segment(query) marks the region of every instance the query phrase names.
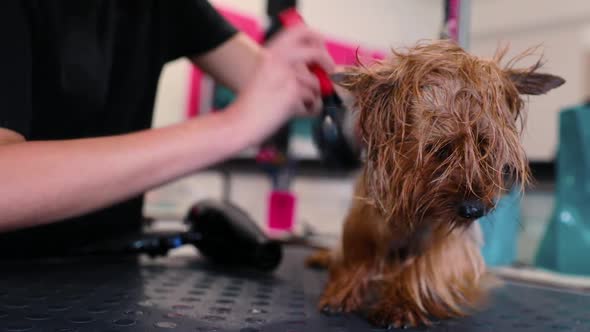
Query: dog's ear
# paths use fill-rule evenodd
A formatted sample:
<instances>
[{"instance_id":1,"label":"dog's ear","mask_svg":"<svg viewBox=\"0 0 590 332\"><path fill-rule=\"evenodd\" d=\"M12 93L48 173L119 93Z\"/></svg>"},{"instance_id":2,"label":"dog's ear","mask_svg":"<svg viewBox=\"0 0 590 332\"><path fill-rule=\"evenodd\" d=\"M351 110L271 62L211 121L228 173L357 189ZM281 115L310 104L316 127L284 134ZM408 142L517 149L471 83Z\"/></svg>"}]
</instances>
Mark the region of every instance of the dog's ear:
<instances>
[{"instance_id":1,"label":"dog's ear","mask_svg":"<svg viewBox=\"0 0 590 332\"><path fill-rule=\"evenodd\" d=\"M330 77L333 83L348 90L352 89L352 82L360 75L353 70L349 69L344 71L339 71L331 74Z\"/></svg>"},{"instance_id":2,"label":"dog's ear","mask_svg":"<svg viewBox=\"0 0 590 332\"><path fill-rule=\"evenodd\" d=\"M564 84L565 80L561 77L546 73L542 73L538 71L543 65L542 54L533 65L527 68L517 68L513 67L517 62L527 57L534 55L540 46L536 46L531 48L516 56L508 62L504 70L507 76L513 83L520 94L533 95L542 95ZM508 52L508 46L500 47L495 56L496 61L499 63L501 60Z\"/></svg>"},{"instance_id":3,"label":"dog's ear","mask_svg":"<svg viewBox=\"0 0 590 332\"><path fill-rule=\"evenodd\" d=\"M515 85L520 94L533 95L541 95L564 84L565 80L561 77L549 74L536 72L528 70L527 71L521 70L509 70L508 74L511 80Z\"/></svg>"},{"instance_id":4,"label":"dog's ear","mask_svg":"<svg viewBox=\"0 0 590 332\"><path fill-rule=\"evenodd\" d=\"M335 72L330 75L330 80L331 78L332 82L338 85L341 85L342 82L346 80L346 78L349 74L350 73L342 72Z\"/></svg>"},{"instance_id":5,"label":"dog's ear","mask_svg":"<svg viewBox=\"0 0 590 332\"><path fill-rule=\"evenodd\" d=\"M356 67L351 67L345 69L341 71L336 72L330 75L330 78L334 85L341 88L341 91L355 97L358 97L360 93L363 93L373 85L374 79L372 76L365 72L361 69Z\"/></svg>"}]
</instances>

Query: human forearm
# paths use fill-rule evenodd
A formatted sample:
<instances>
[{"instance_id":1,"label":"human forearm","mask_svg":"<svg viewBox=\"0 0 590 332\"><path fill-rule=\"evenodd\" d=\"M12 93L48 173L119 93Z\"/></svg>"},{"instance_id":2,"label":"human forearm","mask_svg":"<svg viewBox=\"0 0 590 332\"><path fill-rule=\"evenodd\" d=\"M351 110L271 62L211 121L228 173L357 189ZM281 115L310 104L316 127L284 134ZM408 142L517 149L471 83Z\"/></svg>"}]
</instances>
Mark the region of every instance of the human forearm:
<instances>
[{"instance_id":1,"label":"human forearm","mask_svg":"<svg viewBox=\"0 0 590 332\"><path fill-rule=\"evenodd\" d=\"M241 91L253 76L261 59L263 51L262 47L255 42L243 33L239 33L216 49L208 53L198 57L194 57L190 60L205 72L212 76L215 80L223 84L235 92Z\"/></svg>"},{"instance_id":2,"label":"human forearm","mask_svg":"<svg viewBox=\"0 0 590 332\"><path fill-rule=\"evenodd\" d=\"M61 141L41 141L25 142L0 146L0 231L42 224L86 213L120 201L186 174L207 166L243 149L249 143L246 128L238 127L238 122L231 119L234 115L230 113L214 114L175 126L119 136Z\"/></svg>"}]
</instances>

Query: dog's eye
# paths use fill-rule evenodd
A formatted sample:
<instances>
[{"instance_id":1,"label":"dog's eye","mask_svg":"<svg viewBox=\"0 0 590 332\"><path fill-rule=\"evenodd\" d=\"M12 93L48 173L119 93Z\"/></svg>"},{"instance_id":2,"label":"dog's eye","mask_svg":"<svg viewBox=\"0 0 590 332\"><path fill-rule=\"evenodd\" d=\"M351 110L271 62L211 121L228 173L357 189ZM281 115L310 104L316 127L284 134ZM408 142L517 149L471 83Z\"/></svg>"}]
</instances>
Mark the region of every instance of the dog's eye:
<instances>
[{"instance_id":1,"label":"dog's eye","mask_svg":"<svg viewBox=\"0 0 590 332\"><path fill-rule=\"evenodd\" d=\"M481 156L485 156L487 154L489 145L487 139L483 138L479 138L478 141L478 146L479 152Z\"/></svg>"},{"instance_id":2,"label":"dog's eye","mask_svg":"<svg viewBox=\"0 0 590 332\"><path fill-rule=\"evenodd\" d=\"M448 144L437 149L436 154L437 157L441 160L445 160L449 158L452 152L450 147Z\"/></svg>"},{"instance_id":3,"label":"dog's eye","mask_svg":"<svg viewBox=\"0 0 590 332\"><path fill-rule=\"evenodd\" d=\"M507 181L513 178L514 176L514 169L511 167L507 165L505 165L502 169L502 174L505 180L507 180Z\"/></svg>"},{"instance_id":4,"label":"dog's eye","mask_svg":"<svg viewBox=\"0 0 590 332\"><path fill-rule=\"evenodd\" d=\"M509 187L513 185L516 179L516 176L514 168L507 165L505 165L502 169L502 174L505 185Z\"/></svg>"}]
</instances>

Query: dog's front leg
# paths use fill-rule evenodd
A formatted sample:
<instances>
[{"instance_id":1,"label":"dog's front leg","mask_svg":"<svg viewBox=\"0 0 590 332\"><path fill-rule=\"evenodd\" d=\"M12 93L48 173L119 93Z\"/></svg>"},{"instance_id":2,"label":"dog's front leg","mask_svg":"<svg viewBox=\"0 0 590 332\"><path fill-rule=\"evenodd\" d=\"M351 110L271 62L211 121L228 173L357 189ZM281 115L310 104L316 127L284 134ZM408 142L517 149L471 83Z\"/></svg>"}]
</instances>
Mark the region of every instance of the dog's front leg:
<instances>
[{"instance_id":1,"label":"dog's front leg","mask_svg":"<svg viewBox=\"0 0 590 332\"><path fill-rule=\"evenodd\" d=\"M353 265L347 266L337 261L330 266L330 272L329 279L319 302L319 308L326 313L351 312L357 311L366 301L368 285L370 281L370 277L373 273L371 267L363 264Z\"/></svg>"},{"instance_id":2,"label":"dog's front leg","mask_svg":"<svg viewBox=\"0 0 590 332\"><path fill-rule=\"evenodd\" d=\"M370 285L379 273L379 269L374 258L379 257L381 238L385 232L380 229L381 223L374 217L371 209L361 204L356 204L351 210L345 223L340 251L333 251L328 255L317 254L307 262L323 263L329 267L329 279L319 303L320 309L325 311L346 312L352 312L362 309L367 300L371 300Z\"/></svg>"}]
</instances>

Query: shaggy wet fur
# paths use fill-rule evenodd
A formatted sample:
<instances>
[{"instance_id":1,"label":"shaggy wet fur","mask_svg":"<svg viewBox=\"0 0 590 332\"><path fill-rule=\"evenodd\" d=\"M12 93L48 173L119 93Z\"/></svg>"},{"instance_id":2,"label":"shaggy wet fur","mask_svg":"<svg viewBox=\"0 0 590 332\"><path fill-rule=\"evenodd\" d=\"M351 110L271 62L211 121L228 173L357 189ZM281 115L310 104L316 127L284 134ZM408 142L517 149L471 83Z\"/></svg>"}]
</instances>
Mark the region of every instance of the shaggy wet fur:
<instances>
[{"instance_id":1,"label":"shaggy wet fur","mask_svg":"<svg viewBox=\"0 0 590 332\"><path fill-rule=\"evenodd\" d=\"M538 73L540 62L529 68L515 69L513 60L503 67L500 63L507 50L501 50L493 59L483 59L470 55L451 41L437 41L394 52L388 59L365 66L359 64L334 78L353 95L357 112L357 123L366 156L363 172L358 181L354 200L344 225L341 248L332 252L318 252L308 260L308 265L328 267L331 274L319 304L323 310L363 313L372 323L382 326L410 326L429 324L432 320L463 316L484 303L488 287L485 263L480 254L481 238L473 218L461 216L457 211L464 202L478 202L488 213L502 194L516 185L524 186L529 178L528 163L520 142L524 94L538 95L562 85L564 80L556 76Z\"/></svg>"}]
</instances>

